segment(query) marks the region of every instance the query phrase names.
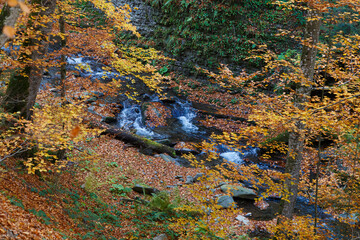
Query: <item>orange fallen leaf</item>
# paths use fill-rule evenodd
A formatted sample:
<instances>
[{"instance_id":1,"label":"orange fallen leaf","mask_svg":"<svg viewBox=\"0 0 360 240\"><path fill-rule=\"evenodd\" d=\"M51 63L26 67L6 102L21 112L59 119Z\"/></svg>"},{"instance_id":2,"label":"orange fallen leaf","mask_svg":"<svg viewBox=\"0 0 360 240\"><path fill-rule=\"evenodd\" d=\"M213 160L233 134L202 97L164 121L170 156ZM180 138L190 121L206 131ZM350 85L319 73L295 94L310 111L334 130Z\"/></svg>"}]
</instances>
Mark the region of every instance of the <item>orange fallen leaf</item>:
<instances>
[{"instance_id":1,"label":"orange fallen leaf","mask_svg":"<svg viewBox=\"0 0 360 240\"><path fill-rule=\"evenodd\" d=\"M15 29L13 27L9 26L4 26L3 31L3 32L6 36L10 38L14 38L15 34Z\"/></svg>"},{"instance_id":2,"label":"orange fallen leaf","mask_svg":"<svg viewBox=\"0 0 360 240\"><path fill-rule=\"evenodd\" d=\"M21 9L24 13L29 14L30 12L30 10L27 5L23 2L19 2L19 5Z\"/></svg>"},{"instance_id":3,"label":"orange fallen leaf","mask_svg":"<svg viewBox=\"0 0 360 240\"><path fill-rule=\"evenodd\" d=\"M18 1L16 0L8 0L7 2L8 6L12 7L16 7L18 5Z\"/></svg>"},{"instance_id":4,"label":"orange fallen leaf","mask_svg":"<svg viewBox=\"0 0 360 240\"><path fill-rule=\"evenodd\" d=\"M75 128L70 131L70 138L72 139L76 137L78 134L79 136L79 134L81 130L79 126L76 126Z\"/></svg>"}]
</instances>

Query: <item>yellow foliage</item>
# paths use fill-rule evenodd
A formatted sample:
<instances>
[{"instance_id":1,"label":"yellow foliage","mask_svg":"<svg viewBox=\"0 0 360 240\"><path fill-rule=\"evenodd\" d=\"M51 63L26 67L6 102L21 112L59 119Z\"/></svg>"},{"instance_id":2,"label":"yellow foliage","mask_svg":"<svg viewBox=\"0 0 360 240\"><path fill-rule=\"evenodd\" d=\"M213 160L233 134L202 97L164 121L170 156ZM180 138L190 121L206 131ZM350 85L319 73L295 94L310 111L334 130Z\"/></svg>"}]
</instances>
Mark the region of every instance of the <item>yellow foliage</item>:
<instances>
[{"instance_id":1,"label":"yellow foliage","mask_svg":"<svg viewBox=\"0 0 360 240\"><path fill-rule=\"evenodd\" d=\"M322 233L321 235L314 235L314 220L309 216L295 216L292 220L286 219L282 219L276 224L269 226L268 230L274 235L274 239L281 240L291 239L306 240L310 239L317 240L326 239L326 234Z\"/></svg>"},{"instance_id":2,"label":"yellow foliage","mask_svg":"<svg viewBox=\"0 0 360 240\"><path fill-rule=\"evenodd\" d=\"M24 122L25 130L24 136L28 144L28 149L34 151L33 156L27 159L26 164L29 173L35 173L35 171L41 171L57 170L65 167L67 160L58 158L58 154L62 151L72 151L78 143L85 140L100 133L100 131L96 129L91 129L83 124L83 119L86 114L86 112L83 107L71 104L69 104L62 106L59 102L54 102L34 109L33 118L31 122Z\"/></svg>"}]
</instances>

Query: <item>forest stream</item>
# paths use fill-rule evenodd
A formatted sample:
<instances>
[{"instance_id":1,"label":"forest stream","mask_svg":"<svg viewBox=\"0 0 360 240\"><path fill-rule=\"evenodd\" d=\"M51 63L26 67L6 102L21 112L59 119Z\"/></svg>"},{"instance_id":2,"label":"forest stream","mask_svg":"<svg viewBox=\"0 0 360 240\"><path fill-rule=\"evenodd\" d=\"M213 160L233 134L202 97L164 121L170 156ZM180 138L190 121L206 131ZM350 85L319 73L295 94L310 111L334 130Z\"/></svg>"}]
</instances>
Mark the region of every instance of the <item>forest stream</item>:
<instances>
[{"instance_id":1,"label":"forest stream","mask_svg":"<svg viewBox=\"0 0 360 240\"><path fill-rule=\"evenodd\" d=\"M2 117L0 156L0 238L33 239L235 239L360 239L360 163L359 159L360 145L360 63L360 32L358 0L327 1L209 0L118 0L102 1L92 0L28 2L7 0L2 3L1 16L2 20L0 113Z\"/></svg>"},{"instance_id":2,"label":"forest stream","mask_svg":"<svg viewBox=\"0 0 360 240\"><path fill-rule=\"evenodd\" d=\"M171 101L161 101L157 95L147 91L140 94L141 103L128 99L124 96L120 96L122 108L121 112L118 114L115 126L173 147L180 143L197 143L204 140L209 141L211 133L218 131L214 128L208 128L200 124L198 120L205 117L194 107L192 103L182 97L172 96ZM123 0L116 0L115 5L129 4L132 9L138 9L131 12L131 20L141 34L145 36L151 35L153 29L156 25L154 16L160 14L140 0L131 1ZM283 171L282 167L267 164L257 161L258 148L251 147L247 147L246 150L235 149L220 143L217 147L220 157L219 162L211 163L215 165L225 160L238 164L251 164L251 159L261 169L274 169L279 171ZM121 76L115 72L107 71L102 70L102 65L89 56L78 55L67 59L69 70L75 70L81 65L88 66L79 71L80 76L95 79L105 79L120 78L127 81L130 76ZM279 206L280 199L275 198L269 198L265 200L271 205L267 209L261 210L254 206L252 200L237 200L237 204L245 209L245 211L250 212L249 218L260 220L270 220L276 216ZM166 120L166 125L155 127L148 124L146 118L146 104L157 104L162 108L169 109L169 115ZM318 208L318 215L321 220L321 229L330 229L336 239L341 239L341 225L330 215ZM315 215L315 205L309 204L309 200L303 197L298 197L295 211L299 215ZM189 166L188 162L180 157L172 159L183 166ZM188 149L191 152L196 154L198 158L202 158L203 151L194 151ZM164 117L159 112L159 118Z\"/></svg>"}]
</instances>

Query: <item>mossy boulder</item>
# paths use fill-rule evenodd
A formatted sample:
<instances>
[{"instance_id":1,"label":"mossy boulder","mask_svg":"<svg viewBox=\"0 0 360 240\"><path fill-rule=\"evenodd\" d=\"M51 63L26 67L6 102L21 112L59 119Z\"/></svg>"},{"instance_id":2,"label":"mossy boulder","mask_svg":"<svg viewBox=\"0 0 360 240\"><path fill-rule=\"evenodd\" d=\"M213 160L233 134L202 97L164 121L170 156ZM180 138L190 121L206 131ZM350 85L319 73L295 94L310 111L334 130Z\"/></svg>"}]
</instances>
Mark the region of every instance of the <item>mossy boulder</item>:
<instances>
[{"instance_id":1,"label":"mossy boulder","mask_svg":"<svg viewBox=\"0 0 360 240\"><path fill-rule=\"evenodd\" d=\"M141 194L146 194L150 195L152 194L156 194L160 192L158 189L142 184L136 184L133 188L132 186L132 190Z\"/></svg>"}]
</instances>

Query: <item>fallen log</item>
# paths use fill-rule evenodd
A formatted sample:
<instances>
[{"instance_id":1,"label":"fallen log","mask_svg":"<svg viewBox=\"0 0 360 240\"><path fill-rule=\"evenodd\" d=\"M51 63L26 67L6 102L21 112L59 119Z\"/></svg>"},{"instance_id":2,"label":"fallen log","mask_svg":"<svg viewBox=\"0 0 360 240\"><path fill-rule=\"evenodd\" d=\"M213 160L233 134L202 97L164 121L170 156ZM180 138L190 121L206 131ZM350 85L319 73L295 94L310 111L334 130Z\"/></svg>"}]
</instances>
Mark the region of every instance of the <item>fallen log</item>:
<instances>
[{"instance_id":1,"label":"fallen log","mask_svg":"<svg viewBox=\"0 0 360 240\"><path fill-rule=\"evenodd\" d=\"M176 152L174 148L168 146L140 136L125 130L120 129L112 126L108 124L104 123L95 122L91 121L90 125L104 130L103 134L109 134L113 135L116 139L129 143L135 146L142 147L146 148L158 153L166 153L173 157L176 157Z\"/></svg>"}]
</instances>

